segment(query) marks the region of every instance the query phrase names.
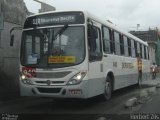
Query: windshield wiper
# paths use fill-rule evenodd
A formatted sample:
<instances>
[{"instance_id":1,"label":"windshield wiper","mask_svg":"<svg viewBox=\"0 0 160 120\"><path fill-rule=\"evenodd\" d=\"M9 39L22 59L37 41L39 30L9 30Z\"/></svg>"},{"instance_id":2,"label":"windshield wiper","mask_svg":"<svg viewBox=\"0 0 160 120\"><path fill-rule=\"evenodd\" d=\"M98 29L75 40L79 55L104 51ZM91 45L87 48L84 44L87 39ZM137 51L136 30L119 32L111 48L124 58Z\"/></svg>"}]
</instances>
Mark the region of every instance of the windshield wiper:
<instances>
[{"instance_id":1,"label":"windshield wiper","mask_svg":"<svg viewBox=\"0 0 160 120\"><path fill-rule=\"evenodd\" d=\"M52 51L53 45L53 41L57 39L58 37L59 36L63 34L64 32L68 27L68 25L64 25L61 29L60 27L60 31L59 29L58 31L55 35L54 34L52 38L53 38L51 41L51 47L50 47ZM61 39L59 39L59 51L63 51L61 49ZM60 55L64 52L60 52L59 55Z\"/></svg>"},{"instance_id":2,"label":"windshield wiper","mask_svg":"<svg viewBox=\"0 0 160 120\"><path fill-rule=\"evenodd\" d=\"M68 25L64 25L54 36L54 40L56 40L59 34L60 36L68 27Z\"/></svg>"}]
</instances>

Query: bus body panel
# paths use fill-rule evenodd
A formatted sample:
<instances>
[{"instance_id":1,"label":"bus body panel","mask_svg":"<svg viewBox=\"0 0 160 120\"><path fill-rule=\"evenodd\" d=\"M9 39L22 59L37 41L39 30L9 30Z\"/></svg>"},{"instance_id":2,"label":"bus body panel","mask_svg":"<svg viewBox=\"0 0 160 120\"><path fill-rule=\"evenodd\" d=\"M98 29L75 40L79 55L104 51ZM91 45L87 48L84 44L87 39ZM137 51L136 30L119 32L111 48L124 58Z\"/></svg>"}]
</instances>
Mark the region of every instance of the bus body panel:
<instances>
[{"instance_id":1,"label":"bus body panel","mask_svg":"<svg viewBox=\"0 0 160 120\"><path fill-rule=\"evenodd\" d=\"M132 85L137 84L138 82L138 75L137 62L137 58L134 58L121 56L109 54L108 53L106 58L105 56L103 60L104 61L103 63L104 67L104 71L108 71L103 75L106 75L106 77L109 72L112 72L113 72L114 76L114 84L113 88L114 90L118 89ZM145 60L143 60L143 71L142 69L143 75L143 80L144 80L148 79L149 75L149 61ZM110 71L109 70L110 68ZM114 71L111 71L112 70Z\"/></svg>"}]
</instances>

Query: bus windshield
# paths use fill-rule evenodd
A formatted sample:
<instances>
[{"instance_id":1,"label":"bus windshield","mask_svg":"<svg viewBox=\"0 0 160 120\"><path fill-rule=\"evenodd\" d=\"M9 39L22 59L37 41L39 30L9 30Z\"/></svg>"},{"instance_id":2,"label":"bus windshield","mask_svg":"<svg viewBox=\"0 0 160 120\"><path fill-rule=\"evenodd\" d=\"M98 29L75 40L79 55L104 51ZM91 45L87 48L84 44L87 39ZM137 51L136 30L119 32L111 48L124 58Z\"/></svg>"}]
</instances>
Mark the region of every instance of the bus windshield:
<instances>
[{"instance_id":1,"label":"bus windshield","mask_svg":"<svg viewBox=\"0 0 160 120\"><path fill-rule=\"evenodd\" d=\"M70 66L79 64L84 60L85 54L85 46L84 27L80 26L61 26L63 27L47 28L28 30L24 31L22 37L21 56L21 61L22 65L27 66L41 68L48 68L46 67L53 68L57 68Z\"/></svg>"}]
</instances>

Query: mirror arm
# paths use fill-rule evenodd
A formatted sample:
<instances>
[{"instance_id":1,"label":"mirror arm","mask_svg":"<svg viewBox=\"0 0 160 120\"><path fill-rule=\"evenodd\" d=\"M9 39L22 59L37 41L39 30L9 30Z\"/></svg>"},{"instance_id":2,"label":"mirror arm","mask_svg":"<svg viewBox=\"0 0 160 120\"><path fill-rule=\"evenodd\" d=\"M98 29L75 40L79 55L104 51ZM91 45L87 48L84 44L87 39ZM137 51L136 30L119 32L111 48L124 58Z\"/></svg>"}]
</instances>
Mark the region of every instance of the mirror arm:
<instances>
[{"instance_id":1,"label":"mirror arm","mask_svg":"<svg viewBox=\"0 0 160 120\"><path fill-rule=\"evenodd\" d=\"M10 37L12 33L14 30L22 30L24 28L22 27L13 27L10 31Z\"/></svg>"},{"instance_id":2,"label":"mirror arm","mask_svg":"<svg viewBox=\"0 0 160 120\"><path fill-rule=\"evenodd\" d=\"M14 40L14 35L12 35L12 32L15 30L22 30L24 28L20 27L13 27L10 31L10 39L11 37L10 42L10 46L13 46Z\"/></svg>"}]
</instances>

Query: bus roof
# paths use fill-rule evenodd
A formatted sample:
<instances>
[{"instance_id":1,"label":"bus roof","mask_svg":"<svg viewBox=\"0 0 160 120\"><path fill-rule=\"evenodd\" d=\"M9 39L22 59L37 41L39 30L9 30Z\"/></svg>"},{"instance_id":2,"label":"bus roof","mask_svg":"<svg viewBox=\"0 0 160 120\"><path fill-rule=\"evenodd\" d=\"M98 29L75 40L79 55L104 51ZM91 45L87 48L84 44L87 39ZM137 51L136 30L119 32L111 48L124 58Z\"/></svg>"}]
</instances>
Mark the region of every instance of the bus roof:
<instances>
[{"instance_id":1,"label":"bus roof","mask_svg":"<svg viewBox=\"0 0 160 120\"><path fill-rule=\"evenodd\" d=\"M40 13L28 16L27 18L35 16L47 14L52 13L68 12L83 12L86 17L91 19L108 27L124 35L129 38L133 39L147 46L149 45L147 44L149 43L145 42L137 37L125 31L120 29L116 26L115 26L107 21L103 20L102 20L96 16L87 11L75 10L77 11L52 11Z\"/></svg>"}]
</instances>

